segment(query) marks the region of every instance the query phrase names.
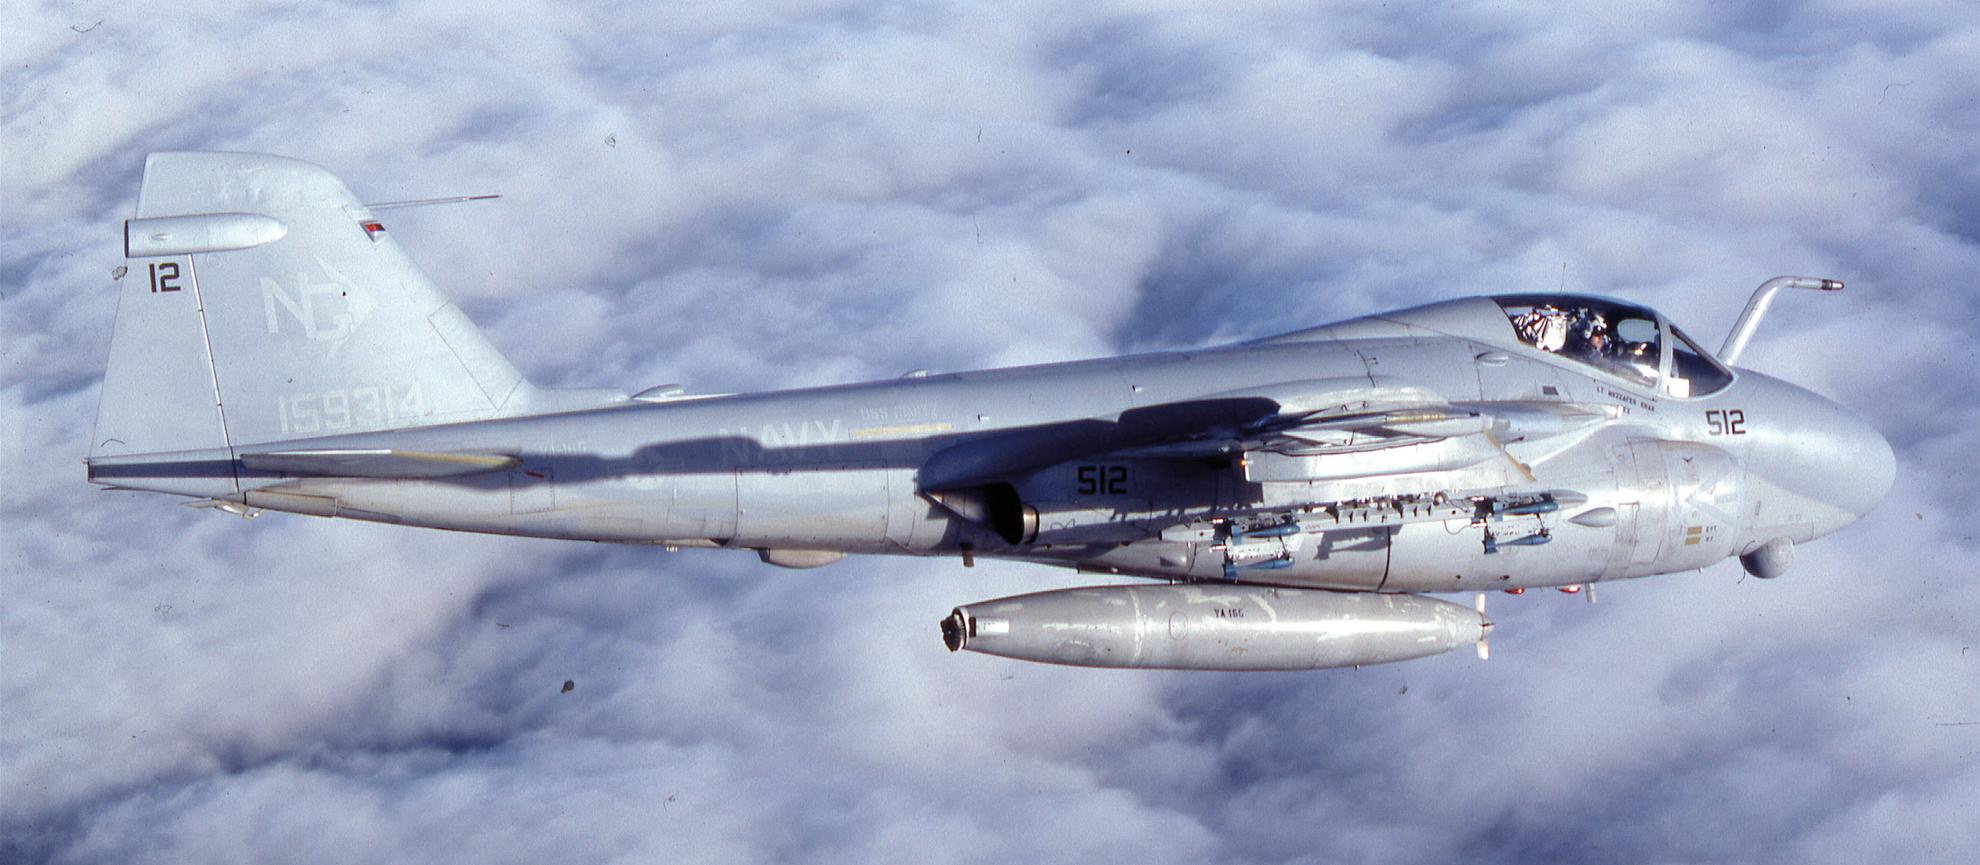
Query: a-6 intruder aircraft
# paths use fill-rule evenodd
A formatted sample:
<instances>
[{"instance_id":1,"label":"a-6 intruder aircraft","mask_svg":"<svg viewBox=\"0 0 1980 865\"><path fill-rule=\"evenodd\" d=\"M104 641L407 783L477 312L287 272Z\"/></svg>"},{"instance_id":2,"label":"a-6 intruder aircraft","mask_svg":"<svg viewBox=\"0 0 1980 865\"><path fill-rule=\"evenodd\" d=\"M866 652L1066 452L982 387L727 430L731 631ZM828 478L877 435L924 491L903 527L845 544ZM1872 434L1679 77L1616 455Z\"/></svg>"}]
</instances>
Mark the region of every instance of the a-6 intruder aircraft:
<instances>
[{"instance_id":1,"label":"a-6 intruder aircraft","mask_svg":"<svg viewBox=\"0 0 1980 865\"><path fill-rule=\"evenodd\" d=\"M1873 508L1893 484L1894 456L1881 435L1842 407L1789 383L1732 367L1777 288L1841 288L1831 281L1780 277L1762 286L1717 357L1651 309L1616 300L1535 292L1460 299L1220 347L755 394L696 397L669 386L637 393L533 387L411 263L369 207L321 167L261 154L159 153L148 157L136 217L126 224L126 277L87 471L102 486L178 494L235 514L268 510L497 534L754 551L770 564L811 568L853 553L1008 558L1160 581L1051 591L961 606L941 623L947 646L1030 660L1105 667L1302 670L1411 659L1479 643L1490 625L1481 611L1419 594L1571 586L1701 568L1733 555L1758 577L1779 576L1797 544L1840 529Z\"/></svg>"}]
</instances>

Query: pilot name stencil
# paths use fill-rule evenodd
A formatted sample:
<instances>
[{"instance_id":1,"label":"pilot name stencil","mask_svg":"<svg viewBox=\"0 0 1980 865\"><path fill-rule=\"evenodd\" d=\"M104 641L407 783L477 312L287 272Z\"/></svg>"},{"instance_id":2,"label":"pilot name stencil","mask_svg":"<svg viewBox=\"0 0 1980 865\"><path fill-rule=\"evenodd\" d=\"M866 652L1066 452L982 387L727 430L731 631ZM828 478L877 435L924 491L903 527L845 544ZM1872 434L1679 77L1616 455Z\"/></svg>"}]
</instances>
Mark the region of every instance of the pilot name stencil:
<instances>
[{"instance_id":1,"label":"pilot name stencil","mask_svg":"<svg viewBox=\"0 0 1980 865\"><path fill-rule=\"evenodd\" d=\"M1635 395L1606 386L1598 387L1601 393L1623 405L1626 413L1630 408L1639 408L1647 412L1657 412L1657 406L1655 402L1641 399Z\"/></svg>"}]
</instances>

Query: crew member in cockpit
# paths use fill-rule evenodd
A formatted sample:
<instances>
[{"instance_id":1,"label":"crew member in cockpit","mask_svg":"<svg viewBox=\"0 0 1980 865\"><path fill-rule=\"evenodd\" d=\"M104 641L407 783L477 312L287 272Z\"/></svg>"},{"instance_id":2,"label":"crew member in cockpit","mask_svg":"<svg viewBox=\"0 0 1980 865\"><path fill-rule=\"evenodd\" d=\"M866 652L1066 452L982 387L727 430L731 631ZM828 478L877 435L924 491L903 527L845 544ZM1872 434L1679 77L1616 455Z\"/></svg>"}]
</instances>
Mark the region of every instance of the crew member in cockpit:
<instances>
[{"instance_id":1,"label":"crew member in cockpit","mask_svg":"<svg viewBox=\"0 0 1980 865\"><path fill-rule=\"evenodd\" d=\"M1587 312L1580 321L1577 330L1577 353L1579 357L1588 362L1598 365L1604 364L1611 354L1607 323L1601 313Z\"/></svg>"},{"instance_id":2,"label":"crew member in cockpit","mask_svg":"<svg viewBox=\"0 0 1980 865\"><path fill-rule=\"evenodd\" d=\"M1653 382L1656 376L1659 362L1655 344L1644 341L1632 341L1624 343L1619 355L1620 367L1624 368L1626 376L1645 383Z\"/></svg>"}]
</instances>

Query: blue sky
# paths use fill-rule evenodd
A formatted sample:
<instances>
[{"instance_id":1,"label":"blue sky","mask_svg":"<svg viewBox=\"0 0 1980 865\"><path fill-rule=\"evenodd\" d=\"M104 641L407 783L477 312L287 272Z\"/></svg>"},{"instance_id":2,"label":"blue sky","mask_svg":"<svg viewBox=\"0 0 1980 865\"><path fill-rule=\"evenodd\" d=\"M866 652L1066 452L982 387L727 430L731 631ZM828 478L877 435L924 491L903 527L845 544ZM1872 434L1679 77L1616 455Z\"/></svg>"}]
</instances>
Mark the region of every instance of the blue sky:
<instances>
[{"instance_id":1,"label":"blue sky","mask_svg":"<svg viewBox=\"0 0 1980 865\"><path fill-rule=\"evenodd\" d=\"M1980 860L1980 582L1974 574L1980 411L1972 333L1980 308L1980 11L1966 3L1648 3L1565 11L1550 4L876 4L176 4L13 3L0 11L0 460L0 860L69 862L398 861L1950 862ZM1495 656L1305 674L1124 673L1050 668L945 652L934 624L954 604L1078 582L1071 573L992 563L866 559L794 574L747 557L454 535L278 515L247 522L152 497L92 491L80 468L115 312L113 271L147 151L257 149L325 164L370 201L500 191L499 202L394 212L390 231L536 382L739 391L1217 343L1468 293L1568 289L1647 301L1715 345L1756 283L1781 272L1847 279L1843 295L1784 297L1744 360L1862 410L1898 448L1898 488L1864 523L1803 549L1784 580L1744 580L1736 564L1603 587L1598 605L1550 592L1493 598Z\"/></svg>"}]
</instances>

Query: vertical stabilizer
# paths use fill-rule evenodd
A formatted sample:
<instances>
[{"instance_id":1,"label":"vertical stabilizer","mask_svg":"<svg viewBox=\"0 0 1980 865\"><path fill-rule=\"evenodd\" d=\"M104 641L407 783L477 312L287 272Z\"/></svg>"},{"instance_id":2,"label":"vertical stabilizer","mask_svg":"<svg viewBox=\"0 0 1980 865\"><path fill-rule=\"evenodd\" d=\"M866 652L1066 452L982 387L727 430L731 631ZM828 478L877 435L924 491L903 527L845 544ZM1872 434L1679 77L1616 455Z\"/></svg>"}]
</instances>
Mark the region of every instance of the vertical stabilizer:
<instances>
[{"instance_id":1,"label":"vertical stabilizer","mask_svg":"<svg viewBox=\"0 0 1980 865\"><path fill-rule=\"evenodd\" d=\"M124 280L91 452L92 457L232 448L280 440L490 418L527 412L536 392L460 311L420 273L378 221L334 175L310 163L253 153L153 153L147 160L136 218L125 225L129 275Z\"/></svg>"}]
</instances>

